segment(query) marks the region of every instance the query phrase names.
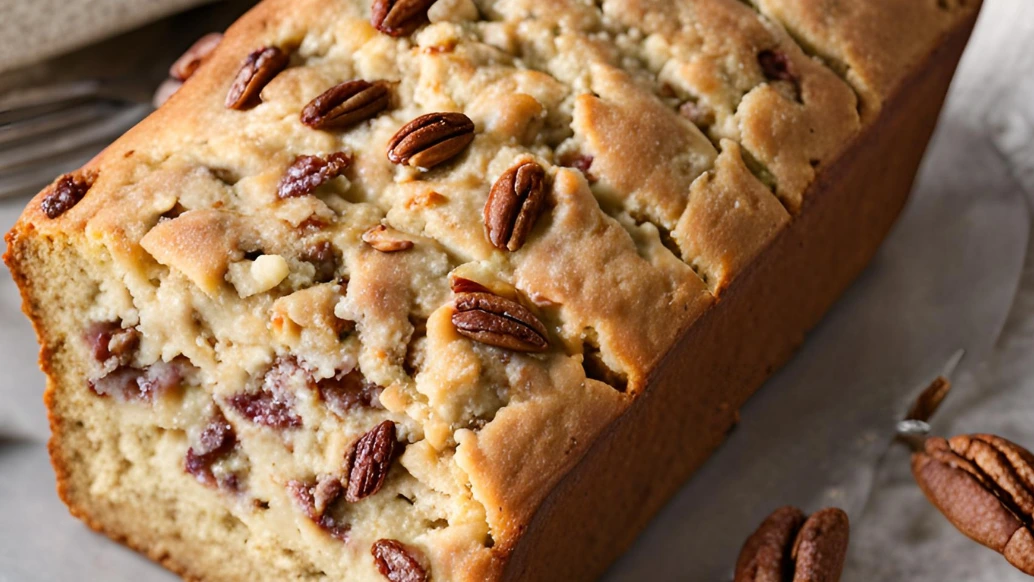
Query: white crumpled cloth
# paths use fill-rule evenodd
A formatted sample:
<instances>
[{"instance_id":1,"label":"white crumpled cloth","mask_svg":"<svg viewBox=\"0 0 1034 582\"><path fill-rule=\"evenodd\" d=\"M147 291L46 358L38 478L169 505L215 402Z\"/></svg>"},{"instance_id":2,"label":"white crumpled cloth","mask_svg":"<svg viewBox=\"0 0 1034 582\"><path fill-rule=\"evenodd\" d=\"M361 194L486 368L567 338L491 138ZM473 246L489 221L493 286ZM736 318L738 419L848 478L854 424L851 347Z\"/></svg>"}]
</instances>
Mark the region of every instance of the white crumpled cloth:
<instances>
[{"instance_id":1,"label":"white crumpled cloth","mask_svg":"<svg viewBox=\"0 0 1034 582\"><path fill-rule=\"evenodd\" d=\"M213 0L1 0L0 5L0 72L39 61L114 35L159 18Z\"/></svg>"},{"instance_id":2,"label":"white crumpled cloth","mask_svg":"<svg viewBox=\"0 0 1034 582\"><path fill-rule=\"evenodd\" d=\"M901 298L877 296L888 287L878 284L904 242L923 236L930 223L914 213L936 205L917 204L861 281L836 308L796 361L744 410L743 426L673 501L605 578L611 582L645 580L728 580L740 543L768 510L785 503L797 503L809 510L837 501L842 476L832 477L821 494L776 499L751 494L753 483L744 482L767 470L765 451L741 447L748 423L766 424L783 417L778 404L794 385L815 381L817 369L834 367L840 363L810 359L827 352L815 342L840 345L839 354L868 345L858 332L867 322L852 319L868 301L893 311ZM38 582L62 580L155 581L175 578L129 551L93 533L69 516L55 495L44 445L48 433L41 395L45 380L36 367L37 347L6 267L0 267L0 444L0 582ZM936 168L947 160L964 164L974 143L965 136L985 136L1005 163L967 167L977 184L1016 184L1030 203L1007 228L1027 227L1034 202L1034 4L1029 0L988 0L958 76L928 166ZM1010 568L1001 557L965 539L928 505L912 483L905 452L893 449L880 466L873 495L863 511L853 511L852 543L844 581L961 582L1017 582L1028 579ZM1013 287L1003 290L1007 302L999 308L1005 323L989 321L985 347L973 351L951 397L934 423L936 433L994 432L1034 448L1034 241L1020 237L1017 244L1028 249L1017 293L1008 306ZM929 311L946 314L926 335L930 340L982 305L949 288L934 296L941 303ZM909 274L919 289L925 280L965 261L947 248ZM916 191L927 200L939 188L958 188L927 168ZM917 336L909 313L890 318L883 337ZM12 225L26 200L0 200L0 230ZM930 366L943 353L926 354L913 371L898 378L912 381L933 372ZM814 439L802 447L820 450L825 429L820 423L836 424L841 420L815 414ZM974 191L967 207L998 203L1006 193ZM717 490L702 481L722 474L720 488L738 493L701 498L697 493ZM885 438L895 418L872 423L873 439ZM863 448L837 444L829 449L848 456ZM822 479L825 474L820 466L802 479ZM772 434L773 446L796 446ZM8 5L0 3L0 32ZM877 460L859 453L858 465ZM872 369L871 379L887 377ZM837 386L815 386L823 390L836 390ZM814 401L786 405L815 405Z\"/></svg>"}]
</instances>

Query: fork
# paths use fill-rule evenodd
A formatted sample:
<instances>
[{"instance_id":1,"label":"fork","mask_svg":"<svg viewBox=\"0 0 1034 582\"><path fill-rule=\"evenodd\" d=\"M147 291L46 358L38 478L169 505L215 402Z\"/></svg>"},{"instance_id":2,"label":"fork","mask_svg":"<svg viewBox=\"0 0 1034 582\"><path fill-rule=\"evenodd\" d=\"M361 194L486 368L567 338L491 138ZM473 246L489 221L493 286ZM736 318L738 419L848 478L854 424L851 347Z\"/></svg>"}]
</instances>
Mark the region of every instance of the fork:
<instances>
[{"instance_id":1,"label":"fork","mask_svg":"<svg viewBox=\"0 0 1034 582\"><path fill-rule=\"evenodd\" d=\"M0 77L0 198L31 194L62 173L74 170L90 160L116 137L130 128L151 112L156 87L168 77L169 66L196 38L214 30L222 30L255 4L257 0L221 0L161 19L137 29L21 70L3 73Z\"/></svg>"},{"instance_id":2,"label":"fork","mask_svg":"<svg viewBox=\"0 0 1034 582\"><path fill-rule=\"evenodd\" d=\"M130 128L152 111L149 102L119 90L119 83L95 80L80 80L15 90L0 95L0 198L32 193L60 174L76 169L86 163L116 137Z\"/></svg>"}]
</instances>

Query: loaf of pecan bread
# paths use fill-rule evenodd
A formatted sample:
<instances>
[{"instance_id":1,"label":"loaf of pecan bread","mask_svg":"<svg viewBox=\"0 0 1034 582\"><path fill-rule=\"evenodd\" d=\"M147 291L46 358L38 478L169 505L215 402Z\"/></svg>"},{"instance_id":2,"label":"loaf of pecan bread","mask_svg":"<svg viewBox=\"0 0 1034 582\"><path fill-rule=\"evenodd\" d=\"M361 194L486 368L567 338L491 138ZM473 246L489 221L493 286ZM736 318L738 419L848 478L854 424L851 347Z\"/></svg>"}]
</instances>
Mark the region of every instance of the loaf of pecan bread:
<instances>
[{"instance_id":1,"label":"loaf of pecan bread","mask_svg":"<svg viewBox=\"0 0 1034 582\"><path fill-rule=\"evenodd\" d=\"M7 258L41 342L59 493L75 516L191 580L576 580L599 575L686 477L717 447L747 397L777 368L874 253L904 201L979 5L970 0L266 0L201 53L178 65L185 82L164 106L84 168L57 180L32 201L9 236Z\"/></svg>"}]
</instances>

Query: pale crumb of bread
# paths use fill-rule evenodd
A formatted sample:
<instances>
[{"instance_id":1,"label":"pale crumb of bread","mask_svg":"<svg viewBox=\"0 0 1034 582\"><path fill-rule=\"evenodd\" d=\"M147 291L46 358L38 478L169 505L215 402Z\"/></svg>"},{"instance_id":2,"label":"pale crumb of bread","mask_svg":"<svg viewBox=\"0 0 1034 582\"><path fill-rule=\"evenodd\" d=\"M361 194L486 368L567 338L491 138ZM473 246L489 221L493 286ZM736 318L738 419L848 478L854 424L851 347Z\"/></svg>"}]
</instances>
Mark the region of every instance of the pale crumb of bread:
<instances>
[{"instance_id":1,"label":"pale crumb of bread","mask_svg":"<svg viewBox=\"0 0 1034 582\"><path fill-rule=\"evenodd\" d=\"M290 269L286 260L278 255L261 255L252 261L246 260L229 264L227 278L235 288L242 299L271 290L282 282L288 276Z\"/></svg>"}]
</instances>

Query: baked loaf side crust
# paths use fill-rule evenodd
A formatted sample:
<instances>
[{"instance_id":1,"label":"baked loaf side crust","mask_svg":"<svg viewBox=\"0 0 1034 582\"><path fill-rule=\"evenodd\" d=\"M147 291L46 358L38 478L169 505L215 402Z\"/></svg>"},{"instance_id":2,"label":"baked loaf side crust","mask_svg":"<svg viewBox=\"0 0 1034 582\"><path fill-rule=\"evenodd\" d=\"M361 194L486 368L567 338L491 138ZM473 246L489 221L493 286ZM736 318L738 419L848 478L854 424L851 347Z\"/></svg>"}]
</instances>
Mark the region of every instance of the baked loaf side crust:
<instances>
[{"instance_id":1,"label":"baked loaf side crust","mask_svg":"<svg viewBox=\"0 0 1034 582\"><path fill-rule=\"evenodd\" d=\"M601 571L683 479L714 449L744 399L780 364L871 255L904 200L977 6L893 0L838 16L835 35L817 25L816 10L838 15L835 4L819 0L746 4L737 0L437 1L414 31L392 37L371 26L369 1L267 0L231 28L214 54L169 102L80 171L40 193L8 236L7 260L39 336L59 493L78 518L192 580L379 579L377 551L393 552L406 569L449 580L580 578ZM524 163L543 168L545 205L522 245L499 250L485 233L485 201L509 170ZM474 123L472 143L430 171L395 163L384 151L400 128L425 113L462 112ZM303 125L299 114L313 98L338 83L357 78L386 83L391 103L357 126L318 130ZM541 321L539 354L460 331L471 284L492 305L519 305L518 321ZM271 46L288 57L249 103L226 98L248 55ZM906 13L916 40L883 44L861 36ZM683 426L675 448L646 438L648 431ZM311 189L290 177L330 171Z\"/></svg>"},{"instance_id":2,"label":"baked loaf side crust","mask_svg":"<svg viewBox=\"0 0 1034 582\"><path fill-rule=\"evenodd\" d=\"M704 315L668 354L642 397L598 438L581 462L553 489L519 543L507 571L506 580L592 579L602 574L614 559L627 549L650 520L722 442L739 420L738 410L772 373L783 365L835 301L866 266L904 206L948 88L976 17L952 31L898 88L881 115L835 164L820 174L809 195L813 202L804 209L799 219L778 236L710 311ZM825 274L821 279L811 276L817 270Z\"/></svg>"}]
</instances>

